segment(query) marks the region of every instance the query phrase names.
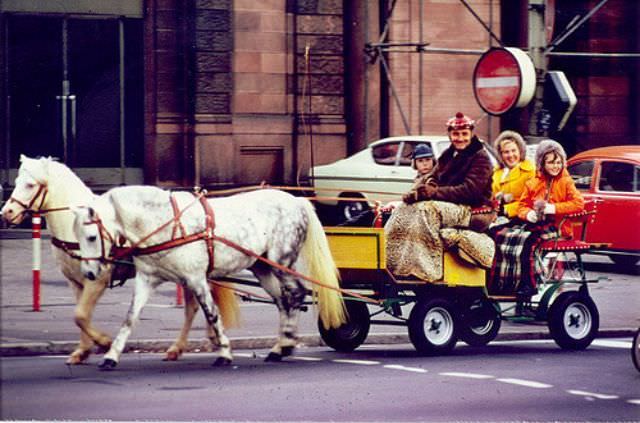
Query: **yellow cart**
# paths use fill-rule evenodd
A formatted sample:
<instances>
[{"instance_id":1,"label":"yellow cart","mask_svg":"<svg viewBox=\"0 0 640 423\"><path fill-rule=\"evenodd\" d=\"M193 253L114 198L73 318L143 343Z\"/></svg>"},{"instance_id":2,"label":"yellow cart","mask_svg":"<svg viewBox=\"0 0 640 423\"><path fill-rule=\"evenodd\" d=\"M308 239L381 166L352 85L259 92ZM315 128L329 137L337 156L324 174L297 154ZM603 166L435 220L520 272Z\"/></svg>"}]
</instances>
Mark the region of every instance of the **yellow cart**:
<instances>
[{"instance_id":1,"label":"yellow cart","mask_svg":"<svg viewBox=\"0 0 640 423\"><path fill-rule=\"evenodd\" d=\"M551 245L537 255L549 273L540 275L539 298L534 302L520 303L515 296L490 296L486 288L486 270L475 266L462 259L454 252L444 252L444 273L442 281L428 282L418 279L400 279L391 274L386 267L384 229L356 227L325 227L331 250L341 275L341 286L348 291L357 293L358 297L344 295L350 320L338 329L327 329L319 325L320 335L327 345L339 351L353 351L365 341L371 324L407 325L410 340L419 352L430 355L448 353L453 349L458 339L475 346L485 345L497 337L503 319L524 322L547 321L552 337L564 349L585 349L597 335L599 323L598 311L588 292L587 283L598 281L586 279L580 255L592 247L578 241L576 251L562 251L575 253L577 264L570 273L558 277L553 264L544 259L552 252L558 254ZM408 318L403 315L403 306L412 305ZM565 290L570 284L578 285L578 290ZM391 316L391 319L377 319L380 315Z\"/></svg>"}]
</instances>

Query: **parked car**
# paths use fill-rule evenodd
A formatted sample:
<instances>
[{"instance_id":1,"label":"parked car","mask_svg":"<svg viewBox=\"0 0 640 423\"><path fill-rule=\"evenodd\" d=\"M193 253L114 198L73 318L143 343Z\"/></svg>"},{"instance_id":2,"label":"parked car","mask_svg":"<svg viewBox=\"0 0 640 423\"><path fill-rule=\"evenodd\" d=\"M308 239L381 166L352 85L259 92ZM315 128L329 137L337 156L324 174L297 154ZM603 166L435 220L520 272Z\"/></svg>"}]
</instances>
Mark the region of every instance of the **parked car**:
<instances>
[{"instance_id":1,"label":"parked car","mask_svg":"<svg viewBox=\"0 0 640 423\"><path fill-rule=\"evenodd\" d=\"M597 211L595 219L588 225L586 242L611 244L607 247L601 248L594 252L608 255L615 263L627 266L636 264L640 259L640 232L636 226L640 220L640 146L628 145L598 148L582 152L569 159L568 169L578 189Z\"/></svg>"},{"instance_id":2,"label":"parked car","mask_svg":"<svg viewBox=\"0 0 640 423\"><path fill-rule=\"evenodd\" d=\"M339 221L353 219L367 210L377 201L384 203L401 199L402 195L411 189L416 172L410 165L413 151L416 145L423 143L429 145L434 153L435 157L439 157L450 145L448 136L437 136L421 135L417 136L391 137L379 140L372 143L365 149L353 155L330 164L312 167L310 175L321 204L336 206ZM341 201L340 198L361 198L363 201ZM485 145L491 156L495 163L495 155L489 147Z\"/></svg>"}]
</instances>

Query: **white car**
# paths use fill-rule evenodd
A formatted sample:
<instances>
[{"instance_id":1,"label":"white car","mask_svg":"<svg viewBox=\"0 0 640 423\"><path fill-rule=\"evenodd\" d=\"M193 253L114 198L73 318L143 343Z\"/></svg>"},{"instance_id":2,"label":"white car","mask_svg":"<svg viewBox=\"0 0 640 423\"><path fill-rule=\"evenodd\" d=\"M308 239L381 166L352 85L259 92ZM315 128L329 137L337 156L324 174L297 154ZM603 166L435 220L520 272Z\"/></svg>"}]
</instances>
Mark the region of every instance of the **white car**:
<instances>
[{"instance_id":1,"label":"white car","mask_svg":"<svg viewBox=\"0 0 640 423\"><path fill-rule=\"evenodd\" d=\"M365 149L353 155L330 164L312 167L310 175L320 203L337 206L340 219L353 219L369 209L377 201L384 203L401 200L402 195L411 189L416 172L411 166L411 156L416 145L423 143L430 146L437 158L449 147L450 141L448 136L410 136L385 138L372 143ZM362 201L342 201L338 198L362 198Z\"/></svg>"}]
</instances>

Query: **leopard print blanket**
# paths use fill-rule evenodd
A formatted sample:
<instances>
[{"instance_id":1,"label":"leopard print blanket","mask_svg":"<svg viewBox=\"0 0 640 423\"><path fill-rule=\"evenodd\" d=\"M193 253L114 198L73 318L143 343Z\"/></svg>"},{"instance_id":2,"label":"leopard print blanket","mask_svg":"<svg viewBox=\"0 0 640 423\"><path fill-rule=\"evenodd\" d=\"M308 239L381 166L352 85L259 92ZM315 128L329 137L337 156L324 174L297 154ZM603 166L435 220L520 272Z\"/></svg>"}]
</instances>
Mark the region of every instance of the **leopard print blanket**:
<instances>
[{"instance_id":1,"label":"leopard print blanket","mask_svg":"<svg viewBox=\"0 0 640 423\"><path fill-rule=\"evenodd\" d=\"M436 201L424 201L409 205L403 204L395 210L385 226L387 267L396 276L413 276L426 281L437 281L443 279L443 254L445 249L457 249L462 257L481 267L491 268L495 247L489 236L463 228L468 227L471 216L471 207Z\"/></svg>"}]
</instances>

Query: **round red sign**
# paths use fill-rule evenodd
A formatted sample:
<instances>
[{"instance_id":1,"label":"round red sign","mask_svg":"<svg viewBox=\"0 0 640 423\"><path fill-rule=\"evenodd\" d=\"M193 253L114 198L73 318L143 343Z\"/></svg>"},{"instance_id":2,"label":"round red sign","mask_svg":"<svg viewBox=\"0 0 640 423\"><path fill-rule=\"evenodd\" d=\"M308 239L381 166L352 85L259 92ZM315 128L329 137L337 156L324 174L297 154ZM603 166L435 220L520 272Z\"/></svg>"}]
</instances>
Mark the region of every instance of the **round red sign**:
<instances>
[{"instance_id":1,"label":"round red sign","mask_svg":"<svg viewBox=\"0 0 640 423\"><path fill-rule=\"evenodd\" d=\"M482 109L491 115L500 115L516 107L524 107L531 99L535 90L535 71L532 63L527 54L516 48L493 48L482 55L475 68L473 79L473 86L476 99Z\"/></svg>"}]
</instances>

